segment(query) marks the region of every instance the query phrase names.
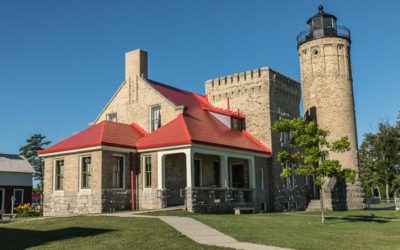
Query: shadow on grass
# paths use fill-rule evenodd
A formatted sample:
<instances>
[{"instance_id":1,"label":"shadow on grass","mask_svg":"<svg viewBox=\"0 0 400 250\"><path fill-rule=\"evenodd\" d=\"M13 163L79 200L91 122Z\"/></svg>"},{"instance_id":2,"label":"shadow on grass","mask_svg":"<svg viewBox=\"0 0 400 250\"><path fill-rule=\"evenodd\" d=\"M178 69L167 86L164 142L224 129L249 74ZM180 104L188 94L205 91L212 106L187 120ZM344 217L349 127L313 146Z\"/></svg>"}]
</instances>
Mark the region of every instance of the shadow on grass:
<instances>
[{"instance_id":1,"label":"shadow on grass","mask_svg":"<svg viewBox=\"0 0 400 250\"><path fill-rule=\"evenodd\" d=\"M69 239L77 237L85 237L92 236L109 232L115 230L92 228L69 227L71 228L67 228L45 231L33 230L10 228L0 228L0 242L1 249L24 249L45 244L53 241L57 241Z\"/></svg>"},{"instance_id":2,"label":"shadow on grass","mask_svg":"<svg viewBox=\"0 0 400 250\"><path fill-rule=\"evenodd\" d=\"M353 216L343 217L327 216L326 219L329 220L338 220L354 222L367 222L382 223L386 223L390 222L390 218L374 217L368 216L357 215Z\"/></svg>"}]
</instances>

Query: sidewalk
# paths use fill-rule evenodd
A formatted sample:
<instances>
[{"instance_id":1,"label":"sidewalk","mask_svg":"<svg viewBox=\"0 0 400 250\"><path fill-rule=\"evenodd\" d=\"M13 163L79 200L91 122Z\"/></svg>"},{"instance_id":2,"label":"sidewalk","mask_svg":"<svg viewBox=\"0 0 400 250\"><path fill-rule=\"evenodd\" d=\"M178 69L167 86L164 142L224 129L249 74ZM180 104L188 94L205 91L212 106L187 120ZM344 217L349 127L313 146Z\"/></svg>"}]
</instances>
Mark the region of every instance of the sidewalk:
<instances>
[{"instance_id":1,"label":"sidewalk","mask_svg":"<svg viewBox=\"0 0 400 250\"><path fill-rule=\"evenodd\" d=\"M106 216L129 217L156 218L161 220L174 228L178 231L192 240L200 244L207 245L226 247L237 249L250 250L289 250L286 248L282 248L258 244L244 242L240 242L233 238L200 222L191 218L186 217L170 216L157 216L141 215L130 213L123 213L101 214Z\"/></svg>"}]
</instances>

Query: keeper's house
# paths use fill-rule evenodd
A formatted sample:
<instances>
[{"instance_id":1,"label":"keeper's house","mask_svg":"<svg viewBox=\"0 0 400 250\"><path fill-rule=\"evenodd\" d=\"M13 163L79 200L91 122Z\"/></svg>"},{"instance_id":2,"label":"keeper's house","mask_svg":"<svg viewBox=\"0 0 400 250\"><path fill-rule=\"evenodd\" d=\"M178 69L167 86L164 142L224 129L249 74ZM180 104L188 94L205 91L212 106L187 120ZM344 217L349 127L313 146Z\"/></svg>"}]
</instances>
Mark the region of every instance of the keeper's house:
<instances>
[{"instance_id":1,"label":"keeper's house","mask_svg":"<svg viewBox=\"0 0 400 250\"><path fill-rule=\"evenodd\" d=\"M221 211L240 206L251 207L264 211L291 209L301 209L305 207L305 197L304 188L296 188L304 184L304 178L293 177L282 179L278 176L282 167L271 158L272 151L277 152L286 142L287 136L271 133L271 123L282 117L299 116L300 88L298 83L269 68L262 68L206 81L206 96L186 91L149 79L147 72L147 52L140 50L125 53L125 79L90 127L38 153L45 158L44 202L44 215L62 215L106 212L127 209L154 209L184 204L189 211Z\"/></svg>"}]
</instances>

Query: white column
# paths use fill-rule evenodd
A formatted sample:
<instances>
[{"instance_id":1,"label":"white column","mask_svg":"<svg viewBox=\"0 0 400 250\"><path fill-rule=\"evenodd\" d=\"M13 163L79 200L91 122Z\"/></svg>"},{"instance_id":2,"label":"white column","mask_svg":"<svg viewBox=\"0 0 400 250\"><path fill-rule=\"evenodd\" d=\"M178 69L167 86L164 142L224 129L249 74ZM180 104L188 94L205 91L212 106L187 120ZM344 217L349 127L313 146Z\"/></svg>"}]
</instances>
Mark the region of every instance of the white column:
<instances>
[{"instance_id":1,"label":"white column","mask_svg":"<svg viewBox=\"0 0 400 250\"><path fill-rule=\"evenodd\" d=\"M194 172L193 155L194 154L192 150L189 148L190 149L186 149L184 152L186 156L186 169L187 183L187 187L190 188L192 187L194 180L194 175L193 177Z\"/></svg>"},{"instance_id":2,"label":"white column","mask_svg":"<svg viewBox=\"0 0 400 250\"><path fill-rule=\"evenodd\" d=\"M157 157L157 175L158 179L157 183L159 191L160 190L164 190L165 188L165 154L163 153L158 152Z\"/></svg>"},{"instance_id":3,"label":"white column","mask_svg":"<svg viewBox=\"0 0 400 250\"><path fill-rule=\"evenodd\" d=\"M228 169L229 171L228 161L228 157L226 155L222 155L221 157L220 155L221 165L221 182L222 180L221 186L225 188L228 188L229 186L229 174Z\"/></svg>"},{"instance_id":4,"label":"white column","mask_svg":"<svg viewBox=\"0 0 400 250\"><path fill-rule=\"evenodd\" d=\"M248 160L249 166L249 174L250 188L256 188L255 175L255 165L254 160L255 162L254 156L253 158Z\"/></svg>"}]
</instances>

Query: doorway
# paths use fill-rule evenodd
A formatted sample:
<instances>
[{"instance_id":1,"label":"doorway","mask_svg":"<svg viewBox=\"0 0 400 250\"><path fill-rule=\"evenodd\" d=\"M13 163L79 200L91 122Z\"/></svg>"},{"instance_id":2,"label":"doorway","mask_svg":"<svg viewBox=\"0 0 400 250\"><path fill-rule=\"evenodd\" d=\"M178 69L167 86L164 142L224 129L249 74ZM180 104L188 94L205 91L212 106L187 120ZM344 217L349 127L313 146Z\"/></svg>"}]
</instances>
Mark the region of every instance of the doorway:
<instances>
[{"instance_id":1,"label":"doorway","mask_svg":"<svg viewBox=\"0 0 400 250\"><path fill-rule=\"evenodd\" d=\"M244 188L245 186L245 176L244 169L245 171L244 164L232 164L231 167L231 179L232 187L235 188Z\"/></svg>"}]
</instances>

